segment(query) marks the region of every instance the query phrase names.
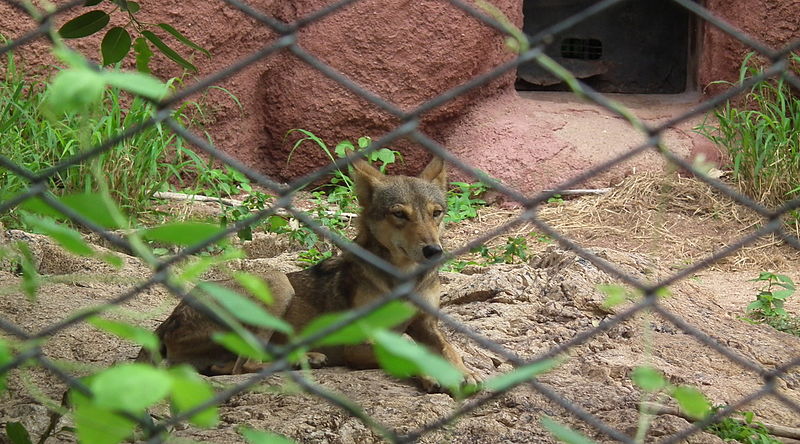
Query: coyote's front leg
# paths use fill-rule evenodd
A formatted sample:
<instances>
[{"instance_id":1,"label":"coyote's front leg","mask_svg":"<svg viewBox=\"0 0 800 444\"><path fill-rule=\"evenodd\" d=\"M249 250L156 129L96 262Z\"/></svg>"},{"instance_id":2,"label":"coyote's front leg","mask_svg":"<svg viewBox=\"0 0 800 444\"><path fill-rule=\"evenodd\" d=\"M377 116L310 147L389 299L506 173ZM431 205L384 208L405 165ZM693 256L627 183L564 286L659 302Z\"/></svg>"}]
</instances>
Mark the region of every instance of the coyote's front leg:
<instances>
[{"instance_id":1,"label":"coyote's front leg","mask_svg":"<svg viewBox=\"0 0 800 444\"><path fill-rule=\"evenodd\" d=\"M445 338L438 326L438 319L432 315L422 314L412 321L405 332L417 342L425 345L437 352L445 359L452 364L464 374L464 383L469 384L476 384L480 382L480 378L473 372L466 367L461 356L452 345ZM429 378L422 378L422 383L425 389L429 391L438 391L440 388L437 383Z\"/></svg>"}]
</instances>

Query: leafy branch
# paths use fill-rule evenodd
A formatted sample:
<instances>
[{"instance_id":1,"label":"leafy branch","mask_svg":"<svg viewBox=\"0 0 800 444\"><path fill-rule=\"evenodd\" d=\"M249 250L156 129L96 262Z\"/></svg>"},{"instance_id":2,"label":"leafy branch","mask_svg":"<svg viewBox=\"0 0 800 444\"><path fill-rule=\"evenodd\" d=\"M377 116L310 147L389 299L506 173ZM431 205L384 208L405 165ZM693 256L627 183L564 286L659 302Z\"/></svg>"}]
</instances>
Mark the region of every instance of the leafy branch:
<instances>
[{"instance_id":1,"label":"leafy branch","mask_svg":"<svg viewBox=\"0 0 800 444\"><path fill-rule=\"evenodd\" d=\"M199 51L210 57L210 52L192 41L171 25L164 23L160 23L153 25L145 23L139 20L136 14L141 10L138 2L126 0L88 0L83 7L94 7L105 1L112 3L116 6L109 12L113 13L120 12L127 15L128 21L124 26L114 26L107 30L101 42L102 65L106 66L115 64L123 60L133 48L135 56L136 67L139 72L150 73L149 63L153 54L153 47L177 64L190 71L197 72L197 67L168 45L160 36L153 32L156 28L170 35L176 40L190 49ZM101 9L93 9L68 21L58 30L58 34L65 39L76 39L91 36L105 29L111 21L111 14ZM131 32L140 35L133 40Z\"/></svg>"}]
</instances>

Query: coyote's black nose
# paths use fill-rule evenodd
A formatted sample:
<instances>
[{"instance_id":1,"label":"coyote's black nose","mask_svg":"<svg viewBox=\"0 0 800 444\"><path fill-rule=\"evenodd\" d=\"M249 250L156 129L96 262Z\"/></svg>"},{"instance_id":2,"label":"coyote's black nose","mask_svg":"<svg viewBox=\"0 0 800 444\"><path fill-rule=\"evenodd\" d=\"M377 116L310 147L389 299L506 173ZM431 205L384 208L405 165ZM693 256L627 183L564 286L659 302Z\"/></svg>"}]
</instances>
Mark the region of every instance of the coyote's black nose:
<instances>
[{"instance_id":1,"label":"coyote's black nose","mask_svg":"<svg viewBox=\"0 0 800 444\"><path fill-rule=\"evenodd\" d=\"M431 244L423 247L423 254L426 259L434 259L441 255L443 251L439 245Z\"/></svg>"}]
</instances>

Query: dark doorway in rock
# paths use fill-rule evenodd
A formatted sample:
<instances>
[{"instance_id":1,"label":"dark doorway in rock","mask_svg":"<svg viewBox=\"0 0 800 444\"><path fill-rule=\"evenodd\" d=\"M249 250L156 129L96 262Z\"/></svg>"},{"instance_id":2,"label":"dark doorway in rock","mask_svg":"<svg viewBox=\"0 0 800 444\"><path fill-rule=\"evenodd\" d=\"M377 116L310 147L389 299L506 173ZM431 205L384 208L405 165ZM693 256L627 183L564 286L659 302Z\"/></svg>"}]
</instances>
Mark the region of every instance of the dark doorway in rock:
<instances>
[{"instance_id":1,"label":"dark doorway in rock","mask_svg":"<svg viewBox=\"0 0 800 444\"><path fill-rule=\"evenodd\" d=\"M545 49L545 53L571 72L582 81L600 92L627 93L682 93L693 87L693 46L691 13L670 0L627 0L589 17L568 28L555 33ZM548 28L593 6L599 0L523 0L524 30L531 37L548 31ZM518 90L569 90L565 83L534 61L519 66L516 85Z\"/></svg>"}]
</instances>

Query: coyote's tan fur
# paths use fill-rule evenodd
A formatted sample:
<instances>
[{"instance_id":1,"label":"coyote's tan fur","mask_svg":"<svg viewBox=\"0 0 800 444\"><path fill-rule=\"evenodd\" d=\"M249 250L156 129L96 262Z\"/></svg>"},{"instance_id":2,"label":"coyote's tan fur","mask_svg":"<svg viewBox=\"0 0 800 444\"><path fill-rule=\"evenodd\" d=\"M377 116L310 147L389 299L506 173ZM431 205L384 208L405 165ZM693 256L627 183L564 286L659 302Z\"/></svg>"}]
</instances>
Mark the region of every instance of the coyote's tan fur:
<instances>
[{"instance_id":1,"label":"coyote's tan fur","mask_svg":"<svg viewBox=\"0 0 800 444\"><path fill-rule=\"evenodd\" d=\"M418 177L384 175L365 161L356 161L353 166L357 197L363 209L358 221L358 231L354 243L403 271L410 271L427 259L434 259L443 254L440 239L446 205L446 172L442 159L435 158ZM270 284L275 302L268 310L290 323L295 329L301 329L311 320L324 313L347 310L364 305L390 292L398 281L390 275L363 261L350 252L344 252L305 270L286 274L275 272L262 275ZM207 374L234 373L255 371L260 367L249 362L243 363L209 338L211 334L223 328L182 301L156 331L162 342L162 352L168 363L188 363ZM465 382L476 383L476 376L465 367L461 357L440 331L437 318L425 313L420 313L398 329L441 355L465 373ZM369 345L330 347L314 351L315 364L344 365L353 368L375 368L377 364ZM439 307L441 290L437 269L417 277L415 291L434 307ZM257 331L258 336L273 343L281 343L286 340L281 334L268 331ZM423 380L424 387L429 390L437 388L431 381Z\"/></svg>"}]
</instances>

